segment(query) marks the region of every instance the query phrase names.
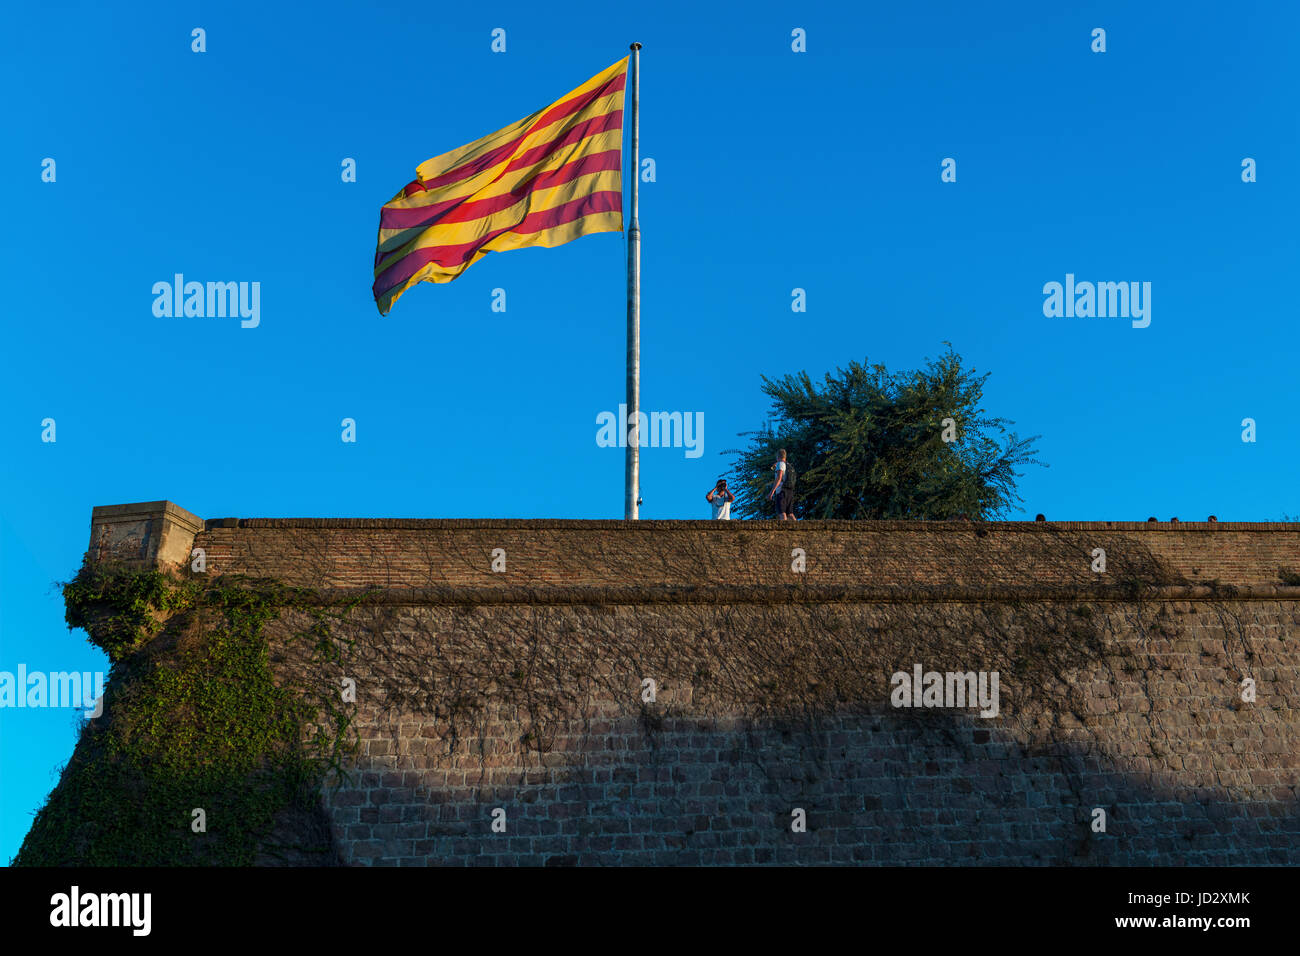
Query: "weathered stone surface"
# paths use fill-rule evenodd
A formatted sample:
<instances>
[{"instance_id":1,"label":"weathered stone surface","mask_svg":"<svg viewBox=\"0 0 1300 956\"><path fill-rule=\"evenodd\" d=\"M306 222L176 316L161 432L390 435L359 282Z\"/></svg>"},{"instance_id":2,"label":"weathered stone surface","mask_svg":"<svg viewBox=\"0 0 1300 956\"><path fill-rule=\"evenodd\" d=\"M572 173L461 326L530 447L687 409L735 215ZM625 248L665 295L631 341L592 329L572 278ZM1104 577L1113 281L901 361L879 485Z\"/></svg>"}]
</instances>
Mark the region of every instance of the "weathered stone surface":
<instances>
[{"instance_id":1,"label":"weathered stone surface","mask_svg":"<svg viewBox=\"0 0 1300 956\"><path fill-rule=\"evenodd\" d=\"M1060 865L1300 864L1300 588L1282 586L1279 570L1300 571L1300 526L1292 524L806 523L226 520L209 521L193 542L207 551L209 573L269 576L331 594L369 587L378 592L335 629L356 642L340 664L314 664L293 635L305 620L288 613L268 630L277 671L356 681L358 750L348 781L328 794L324 808L338 860L349 865L826 864ZM988 720L969 709L892 707L891 674L926 670L1000 673L999 713ZM806 551L807 574L791 572L791 549ZM1107 573L1091 571L1095 548L1106 550ZM1241 700L1245 678L1256 681L1256 701ZM805 812L808 832L791 832L796 810ZM497 548L506 552L506 572L490 570ZM1106 832L1092 829L1096 809L1106 812ZM504 810L505 832L492 831L496 809ZM643 700L646 679L655 682L655 701Z\"/></svg>"},{"instance_id":2,"label":"weathered stone surface","mask_svg":"<svg viewBox=\"0 0 1300 956\"><path fill-rule=\"evenodd\" d=\"M203 520L168 500L97 507L93 509L91 539L89 553L96 560L114 559L138 566L176 568L189 562L194 536L203 529Z\"/></svg>"}]
</instances>

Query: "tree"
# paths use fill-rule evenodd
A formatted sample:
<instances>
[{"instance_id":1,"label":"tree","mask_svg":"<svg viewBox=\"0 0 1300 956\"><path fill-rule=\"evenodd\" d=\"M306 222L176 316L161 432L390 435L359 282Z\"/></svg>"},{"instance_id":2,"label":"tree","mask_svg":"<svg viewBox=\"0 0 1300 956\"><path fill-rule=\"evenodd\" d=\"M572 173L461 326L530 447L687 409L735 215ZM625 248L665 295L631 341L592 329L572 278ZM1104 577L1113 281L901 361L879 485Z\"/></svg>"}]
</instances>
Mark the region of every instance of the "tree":
<instances>
[{"instance_id":1,"label":"tree","mask_svg":"<svg viewBox=\"0 0 1300 956\"><path fill-rule=\"evenodd\" d=\"M772 399L772 418L764 430L741 434L752 438L748 449L729 451L734 456L736 511L740 517L772 518L772 504L766 499L774 478L771 467L779 448L785 448L796 474L796 516L814 519L950 519L966 515L975 520L997 517L1022 500L1015 491L1018 465L1043 464L1034 458L1037 435L1023 440L1005 430L1011 420L987 417L980 405L987 373L978 376L964 367L948 342L948 351L923 369L890 374L883 365L852 364L827 376L820 391L805 371L778 379L763 378L762 391Z\"/></svg>"}]
</instances>

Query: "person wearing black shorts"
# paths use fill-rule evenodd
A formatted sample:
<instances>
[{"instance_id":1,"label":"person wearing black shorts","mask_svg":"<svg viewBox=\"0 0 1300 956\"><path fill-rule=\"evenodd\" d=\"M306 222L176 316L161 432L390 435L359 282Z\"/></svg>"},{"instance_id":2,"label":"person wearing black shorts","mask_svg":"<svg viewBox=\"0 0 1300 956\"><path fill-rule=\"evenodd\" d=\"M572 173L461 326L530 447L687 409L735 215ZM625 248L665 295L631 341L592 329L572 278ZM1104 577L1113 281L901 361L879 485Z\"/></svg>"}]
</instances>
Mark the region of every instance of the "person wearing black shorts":
<instances>
[{"instance_id":1,"label":"person wearing black shorts","mask_svg":"<svg viewBox=\"0 0 1300 956\"><path fill-rule=\"evenodd\" d=\"M768 496L769 501L774 501L776 516L779 520L796 520L794 516L794 490L786 484L787 466L787 453L786 449L780 449L777 454L777 458L772 468L776 475L773 487Z\"/></svg>"}]
</instances>

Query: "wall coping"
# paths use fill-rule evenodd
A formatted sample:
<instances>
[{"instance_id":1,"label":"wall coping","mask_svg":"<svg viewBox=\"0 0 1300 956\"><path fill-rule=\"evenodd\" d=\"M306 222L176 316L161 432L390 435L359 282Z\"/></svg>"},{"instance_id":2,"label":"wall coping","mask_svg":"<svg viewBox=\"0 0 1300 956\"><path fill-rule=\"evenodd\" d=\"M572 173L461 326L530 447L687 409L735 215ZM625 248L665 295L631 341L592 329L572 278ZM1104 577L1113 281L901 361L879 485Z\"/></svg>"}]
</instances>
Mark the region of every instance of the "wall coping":
<instances>
[{"instance_id":1,"label":"wall coping","mask_svg":"<svg viewBox=\"0 0 1300 956\"><path fill-rule=\"evenodd\" d=\"M652 519L633 521L614 519L444 519L384 518L240 518L207 518L204 529L229 528L251 529L266 528L409 530L495 530L510 529L533 530L605 530L622 529L628 532L685 530L700 531L705 525L720 533L741 533L743 529L787 529L791 534L801 530L918 532L987 531L1030 532L1049 530L1116 531L1142 531L1150 533L1239 531L1300 533L1300 522L1230 522L1062 521L1029 521L827 520L806 520L786 522L771 519L722 521L706 519Z\"/></svg>"},{"instance_id":2,"label":"wall coping","mask_svg":"<svg viewBox=\"0 0 1300 956\"><path fill-rule=\"evenodd\" d=\"M204 529L204 520L169 500L151 501L92 507L92 523L114 520L128 520L140 517L164 517L172 519L189 530L198 531Z\"/></svg>"}]
</instances>

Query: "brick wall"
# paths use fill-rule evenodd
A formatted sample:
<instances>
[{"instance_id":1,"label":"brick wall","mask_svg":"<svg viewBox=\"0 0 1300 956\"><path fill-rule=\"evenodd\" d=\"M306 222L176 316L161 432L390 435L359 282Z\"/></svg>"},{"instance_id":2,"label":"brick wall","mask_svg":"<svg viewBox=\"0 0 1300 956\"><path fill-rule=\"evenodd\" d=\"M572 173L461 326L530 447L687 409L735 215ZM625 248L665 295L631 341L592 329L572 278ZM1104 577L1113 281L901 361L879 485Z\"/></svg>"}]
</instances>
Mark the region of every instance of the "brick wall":
<instances>
[{"instance_id":1,"label":"brick wall","mask_svg":"<svg viewBox=\"0 0 1300 956\"><path fill-rule=\"evenodd\" d=\"M344 863L396 865L793 863L1300 864L1300 588L1282 584L1279 569L1300 572L1300 527L1289 525L996 524L619 522L216 520L197 536L211 572L267 575L322 589L379 588L344 624L356 650L325 676L356 681L359 748L349 781L326 797L336 852ZM991 719L967 709L893 707L891 674L925 670L999 672L999 713ZM290 635L305 623L289 614L271 629L273 660L286 675L315 667ZM1095 548L1106 549L1107 572L1092 571ZM505 549L505 573L490 570L496 548ZM805 552L806 573L791 570L795 547ZM1255 681L1255 701L1241 700L1245 679ZM807 831L791 829L801 810Z\"/></svg>"},{"instance_id":2,"label":"brick wall","mask_svg":"<svg viewBox=\"0 0 1300 956\"><path fill-rule=\"evenodd\" d=\"M650 521L641 522L540 520L527 521L310 519L211 519L194 544L206 549L210 573L272 574L290 582L318 586L409 588L627 587L644 588L764 584L946 588L968 584L979 588L1074 584L1089 588L1159 564L1171 582L1220 582L1238 585L1277 585L1280 567L1300 574L1300 525L1292 523L1145 524L1121 522L1002 523L926 522L802 522L789 526L768 522ZM792 577L790 551L797 546L807 551L807 574ZM1107 551L1108 579L1091 572L1091 552L1098 547ZM507 573L492 573L492 551L505 550Z\"/></svg>"}]
</instances>

